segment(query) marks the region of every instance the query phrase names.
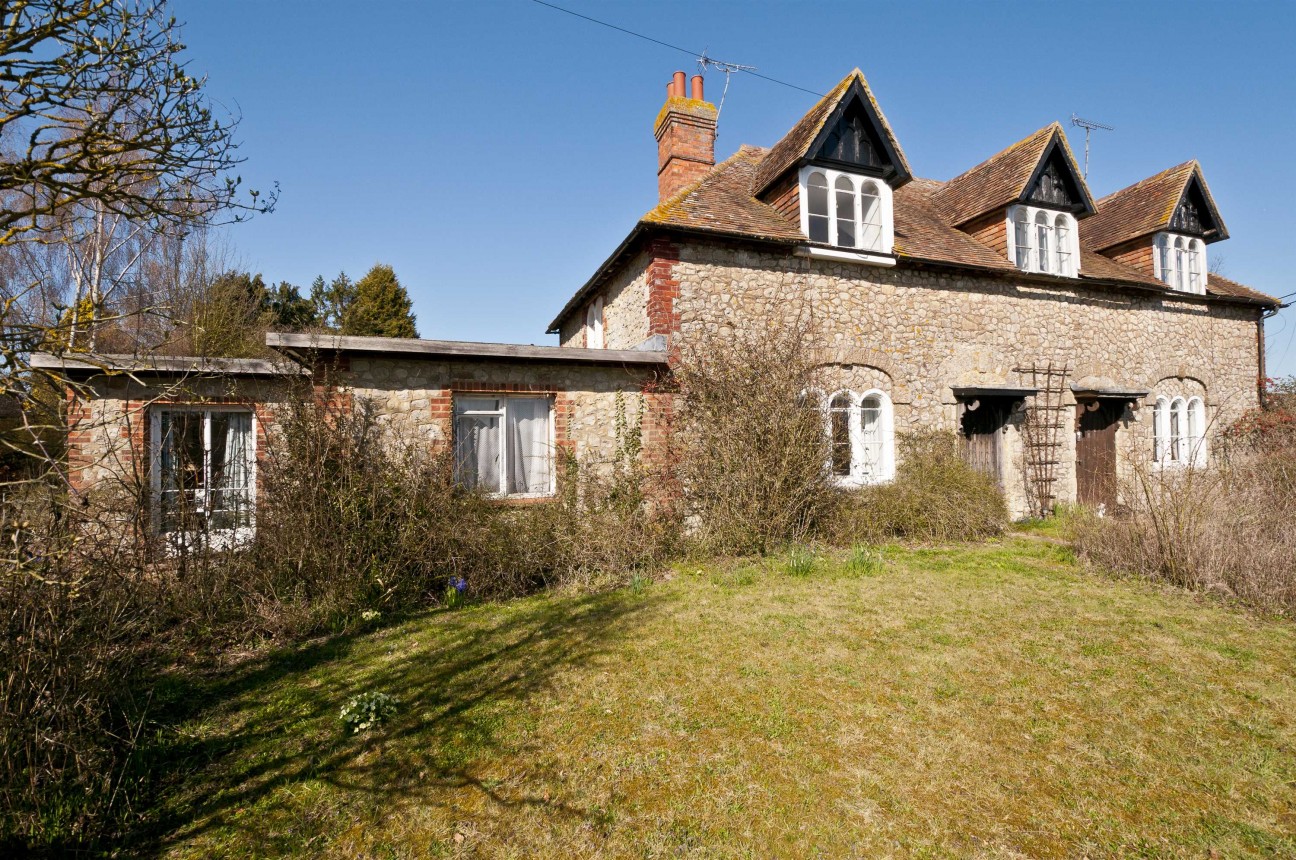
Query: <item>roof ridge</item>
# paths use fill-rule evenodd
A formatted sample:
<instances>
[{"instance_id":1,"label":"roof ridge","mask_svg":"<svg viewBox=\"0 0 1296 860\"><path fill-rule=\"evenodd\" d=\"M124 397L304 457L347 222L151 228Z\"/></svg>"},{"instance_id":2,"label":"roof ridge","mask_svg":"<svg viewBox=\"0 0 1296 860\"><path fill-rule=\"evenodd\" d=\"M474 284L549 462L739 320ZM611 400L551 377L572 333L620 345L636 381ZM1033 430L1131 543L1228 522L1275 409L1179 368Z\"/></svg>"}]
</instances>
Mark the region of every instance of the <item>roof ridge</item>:
<instances>
[{"instance_id":1,"label":"roof ridge","mask_svg":"<svg viewBox=\"0 0 1296 860\"><path fill-rule=\"evenodd\" d=\"M951 185L981 170L996 160L1014 151L1043 133L1052 131L1055 126L1061 131L1061 127L1057 120L1012 143L961 173L945 181L945 185Z\"/></svg>"}]
</instances>

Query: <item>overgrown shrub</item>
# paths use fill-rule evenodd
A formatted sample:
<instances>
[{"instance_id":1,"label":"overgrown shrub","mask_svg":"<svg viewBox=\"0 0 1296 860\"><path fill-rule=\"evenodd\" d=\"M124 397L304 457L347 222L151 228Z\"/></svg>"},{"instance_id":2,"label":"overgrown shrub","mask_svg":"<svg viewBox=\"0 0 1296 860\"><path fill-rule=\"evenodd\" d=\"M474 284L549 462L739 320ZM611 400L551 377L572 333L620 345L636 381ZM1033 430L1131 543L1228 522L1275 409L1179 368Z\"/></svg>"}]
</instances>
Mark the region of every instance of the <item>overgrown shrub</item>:
<instances>
[{"instance_id":1,"label":"overgrown shrub","mask_svg":"<svg viewBox=\"0 0 1296 860\"><path fill-rule=\"evenodd\" d=\"M1225 432L1213 453L1210 469L1139 470L1123 489L1131 509L1127 517L1103 518L1081 513L1074 524L1074 538L1079 554L1103 569L1163 580L1178 586L1234 597L1267 610L1296 616L1296 479L1296 437L1286 422L1249 419Z\"/></svg>"},{"instance_id":2,"label":"overgrown shrub","mask_svg":"<svg viewBox=\"0 0 1296 860\"><path fill-rule=\"evenodd\" d=\"M959 454L956 436L946 433L898 435L899 461L894 481L843 493L834 518L826 528L833 542L848 545L854 542L877 542L898 538L942 542L972 540L1001 532L1007 524L1008 514L1003 494L991 478L968 465Z\"/></svg>"},{"instance_id":3,"label":"overgrown shrub","mask_svg":"<svg viewBox=\"0 0 1296 860\"><path fill-rule=\"evenodd\" d=\"M704 344L685 346L675 372L679 393L678 417L672 429L673 461L687 512L690 537L698 551L732 554L767 553L804 539L831 510L836 498L824 466L827 456L823 419L817 408L806 401L805 392L815 386L808 325L739 329L726 337L706 337Z\"/></svg>"},{"instance_id":4,"label":"overgrown shrub","mask_svg":"<svg viewBox=\"0 0 1296 860\"><path fill-rule=\"evenodd\" d=\"M570 459L560 465L560 491L556 499L521 505L507 505L455 486L449 451L430 451L426 439L410 439L390 428L367 401L342 392L324 401L304 392L290 403L266 449L255 543L237 562L239 613L256 620L267 635L346 628L366 610L405 610L441 603L452 580L465 583L457 592L480 598L509 597L542 587L626 573L659 563L676 531L665 507L648 505L636 445L623 441L617 462L601 472Z\"/></svg>"},{"instance_id":5,"label":"overgrown shrub","mask_svg":"<svg viewBox=\"0 0 1296 860\"><path fill-rule=\"evenodd\" d=\"M0 536L4 541L0 570L0 851L35 845L58 852L84 847L114 830L127 810L134 785L145 776L134 770L130 756L150 703L142 678L152 669L146 644L157 624L155 581L143 575L147 559L130 529L123 529L117 512L94 504L69 504L65 494L41 481L8 486L0 515Z\"/></svg>"}]
</instances>

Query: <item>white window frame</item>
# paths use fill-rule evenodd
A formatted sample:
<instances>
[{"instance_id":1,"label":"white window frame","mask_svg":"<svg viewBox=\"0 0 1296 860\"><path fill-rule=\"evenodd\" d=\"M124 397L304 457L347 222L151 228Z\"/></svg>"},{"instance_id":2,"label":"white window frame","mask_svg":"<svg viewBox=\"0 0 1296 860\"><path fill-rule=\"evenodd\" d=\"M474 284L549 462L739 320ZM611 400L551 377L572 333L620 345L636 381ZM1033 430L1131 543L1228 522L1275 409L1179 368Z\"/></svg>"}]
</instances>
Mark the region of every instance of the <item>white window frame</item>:
<instances>
[{"instance_id":1,"label":"white window frame","mask_svg":"<svg viewBox=\"0 0 1296 860\"><path fill-rule=\"evenodd\" d=\"M555 397L547 394L524 394L464 391L455 393L452 411L452 451L456 442L459 431L459 417L464 416L497 417L500 434L499 487L495 492L484 490L489 498L511 499L550 498L556 493L556 472ZM525 400L544 400L548 404L547 443L549 461L548 468L549 486L541 491L525 493L507 493L509 469L508 418L508 401ZM497 410L461 410L458 404L461 399L493 399L501 402Z\"/></svg>"},{"instance_id":2,"label":"white window frame","mask_svg":"<svg viewBox=\"0 0 1296 860\"><path fill-rule=\"evenodd\" d=\"M877 388L861 392L842 388L826 394L819 391L806 391L803 396L821 411L825 436L830 449L824 467L832 477L834 483L843 487L857 487L890 482L895 476L895 451L893 407L889 395ZM834 475L832 469L832 402L840 395L846 396L849 402L848 426L851 450L850 475ZM865 448L869 441L865 435L862 420L863 402L875 397L879 404L879 419L880 453L875 474L867 474Z\"/></svg>"},{"instance_id":3,"label":"white window frame","mask_svg":"<svg viewBox=\"0 0 1296 860\"><path fill-rule=\"evenodd\" d=\"M149 409L149 465L151 498L150 511L150 525L154 534L163 535L177 545L192 546L204 538L210 547L217 549L233 548L244 544L252 538L255 532L257 497L257 456L258 418L255 409L245 405L233 404L154 404ZM239 413L250 415L249 434L250 455L248 485L250 504L248 525L229 529L211 529L203 533L183 532L163 533L162 526L162 418L163 413L203 414L204 469L210 473L211 435L211 415L222 413ZM212 492L208 473L204 481L204 494Z\"/></svg>"},{"instance_id":4,"label":"white window frame","mask_svg":"<svg viewBox=\"0 0 1296 860\"><path fill-rule=\"evenodd\" d=\"M1079 277L1080 258L1079 238L1076 219L1071 213L1043 207L1016 205L1008 208L1005 218L1005 228L1007 236L1007 255L1010 262L1022 271L1071 278ZM1039 240L1040 229L1044 232L1045 243L1043 249ZM1023 245L1021 232L1026 235Z\"/></svg>"},{"instance_id":5,"label":"white window frame","mask_svg":"<svg viewBox=\"0 0 1296 860\"><path fill-rule=\"evenodd\" d=\"M1208 283L1208 276L1204 242L1199 238L1177 233L1163 232L1155 235L1153 245L1153 262L1154 276L1173 290L1192 294L1205 295Z\"/></svg>"},{"instance_id":6,"label":"white window frame","mask_svg":"<svg viewBox=\"0 0 1296 860\"><path fill-rule=\"evenodd\" d=\"M589 304L587 308L585 325L586 331L586 348L599 349L606 349L606 344L604 328L604 305L602 296L596 296Z\"/></svg>"},{"instance_id":7,"label":"white window frame","mask_svg":"<svg viewBox=\"0 0 1296 860\"><path fill-rule=\"evenodd\" d=\"M809 255L893 265L894 224L892 190L886 182L879 178L811 165L801 169L799 176L800 220L801 231L808 239L810 235L809 182L812 175L819 174L826 180L828 196L828 245L833 247L813 246L809 247ZM839 180L850 184L854 211L850 220L853 226L855 241L852 245L839 244L837 200ZM875 217L869 219L865 200L875 194L877 199ZM865 230L877 233L877 241L869 245L864 244ZM872 255L886 255L877 259Z\"/></svg>"},{"instance_id":8,"label":"white window frame","mask_svg":"<svg viewBox=\"0 0 1296 860\"><path fill-rule=\"evenodd\" d=\"M1154 465L1162 469L1193 467L1204 468L1207 464L1206 418L1203 398L1195 395L1190 397L1159 395L1155 403L1153 415L1153 453ZM1178 433L1173 432L1177 424Z\"/></svg>"}]
</instances>

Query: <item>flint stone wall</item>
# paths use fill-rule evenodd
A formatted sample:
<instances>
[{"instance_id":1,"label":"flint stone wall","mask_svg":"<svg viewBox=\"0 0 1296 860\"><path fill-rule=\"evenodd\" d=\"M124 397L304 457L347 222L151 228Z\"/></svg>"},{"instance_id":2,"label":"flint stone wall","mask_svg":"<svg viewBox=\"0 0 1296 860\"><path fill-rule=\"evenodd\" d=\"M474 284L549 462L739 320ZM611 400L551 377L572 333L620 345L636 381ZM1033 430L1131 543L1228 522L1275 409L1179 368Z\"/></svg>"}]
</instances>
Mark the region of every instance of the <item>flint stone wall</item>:
<instances>
[{"instance_id":1,"label":"flint stone wall","mask_svg":"<svg viewBox=\"0 0 1296 860\"><path fill-rule=\"evenodd\" d=\"M650 392L655 375L651 369L616 366L417 359L390 357L355 357L340 380L356 398L367 398L375 404L381 421L409 438L426 440L431 447L448 444L452 438L452 405L455 392L537 393L555 396L555 434L558 445L576 456L581 463L600 471L613 461L617 442L616 429L619 412L633 426L642 410L645 448L660 442L663 398Z\"/></svg>"},{"instance_id":2,"label":"flint stone wall","mask_svg":"<svg viewBox=\"0 0 1296 860\"><path fill-rule=\"evenodd\" d=\"M677 342L728 337L741 327L771 320L792 326L804 316L820 346L820 364L837 376L859 375L861 366L888 380L897 434L918 430L957 430L960 408L950 386L1033 385L1020 368L1051 363L1069 368L1068 382L1098 378L1153 392L1123 416L1117 435L1120 477L1153 460L1152 406L1158 393L1205 394L1209 438L1258 404L1257 309L1224 302L1133 293L1069 282L1053 286L903 266L889 268L802 258L773 252L691 242L681 245L673 276L679 282ZM1056 498L1064 503L1075 500L1075 399L1068 387L1062 399L1068 407L1059 439ZM1004 434L1011 475L1007 489L1015 513L1023 514L1025 479L1019 430L1015 425Z\"/></svg>"}]
</instances>

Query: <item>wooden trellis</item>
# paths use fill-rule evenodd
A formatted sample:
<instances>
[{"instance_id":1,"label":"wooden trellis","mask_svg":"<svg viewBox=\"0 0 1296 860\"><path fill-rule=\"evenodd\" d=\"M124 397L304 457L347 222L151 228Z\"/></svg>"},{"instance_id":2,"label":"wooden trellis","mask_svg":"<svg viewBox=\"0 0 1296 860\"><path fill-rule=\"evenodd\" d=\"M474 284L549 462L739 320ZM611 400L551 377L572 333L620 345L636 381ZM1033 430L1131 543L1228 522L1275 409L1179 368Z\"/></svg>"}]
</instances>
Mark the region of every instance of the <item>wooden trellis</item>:
<instances>
[{"instance_id":1,"label":"wooden trellis","mask_svg":"<svg viewBox=\"0 0 1296 860\"><path fill-rule=\"evenodd\" d=\"M1015 369L1024 384L1038 390L1026 409L1022 428L1027 496L1033 516L1044 517L1052 513L1056 500L1055 486L1060 462L1062 432L1068 424L1063 394L1070 369L1068 365L1049 362Z\"/></svg>"}]
</instances>

